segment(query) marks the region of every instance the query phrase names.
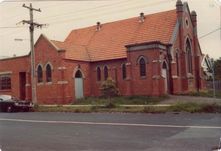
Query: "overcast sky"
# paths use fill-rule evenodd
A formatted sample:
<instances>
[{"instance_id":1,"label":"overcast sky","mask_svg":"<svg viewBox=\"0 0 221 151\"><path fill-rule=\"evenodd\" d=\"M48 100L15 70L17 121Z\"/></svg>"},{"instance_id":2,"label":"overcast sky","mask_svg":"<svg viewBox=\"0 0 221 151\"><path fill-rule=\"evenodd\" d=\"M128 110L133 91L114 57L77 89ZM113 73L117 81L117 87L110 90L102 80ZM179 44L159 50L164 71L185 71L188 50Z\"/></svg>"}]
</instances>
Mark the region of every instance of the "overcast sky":
<instances>
[{"instance_id":1,"label":"overcast sky","mask_svg":"<svg viewBox=\"0 0 221 151\"><path fill-rule=\"evenodd\" d=\"M54 0L56 1L48 0L6 0L0 3L0 56L12 56L15 54L18 56L27 54L30 50L29 41L29 30L27 25L17 24L23 20L29 20L29 10L21 6L24 4L29 5L31 1L34 8L40 8L42 12L34 12L35 23L36 22L48 25L44 28L35 30L35 42L41 33L45 34L50 39L63 41L67 36L71 30L88 26L95 25L97 21L104 23L128 18L138 16L140 12L144 12L145 14L149 14L167 10L175 9L176 0L112 0L108 1L100 0L94 1L90 0L84 1L78 1L70 0L64 1ZM220 6L213 0L185 0L188 2L190 10L196 10L198 17L198 34L202 51L205 54L209 54L210 57L217 58L221 57L221 47L220 30L216 30L220 27ZM15 41L16 38L21 38L25 41Z\"/></svg>"}]
</instances>

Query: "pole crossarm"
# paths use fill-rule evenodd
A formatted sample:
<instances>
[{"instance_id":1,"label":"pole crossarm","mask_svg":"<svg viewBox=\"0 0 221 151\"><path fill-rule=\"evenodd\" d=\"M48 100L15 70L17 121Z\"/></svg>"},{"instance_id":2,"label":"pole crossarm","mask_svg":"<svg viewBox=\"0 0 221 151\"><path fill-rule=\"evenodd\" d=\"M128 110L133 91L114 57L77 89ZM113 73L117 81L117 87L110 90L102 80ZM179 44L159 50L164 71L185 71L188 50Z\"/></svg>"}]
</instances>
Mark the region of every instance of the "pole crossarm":
<instances>
[{"instance_id":1,"label":"pole crossarm","mask_svg":"<svg viewBox=\"0 0 221 151\"><path fill-rule=\"evenodd\" d=\"M25 6L27 5L23 4L23 7L28 9L36 11L41 12L40 8L38 9L33 8L31 4L29 5L31 6Z\"/></svg>"},{"instance_id":2,"label":"pole crossarm","mask_svg":"<svg viewBox=\"0 0 221 151\"><path fill-rule=\"evenodd\" d=\"M40 27L40 28L44 26L46 26L46 24L40 24L38 23L25 20L22 20L22 23L25 24L25 23L31 25L38 27Z\"/></svg>"}]
</instances>

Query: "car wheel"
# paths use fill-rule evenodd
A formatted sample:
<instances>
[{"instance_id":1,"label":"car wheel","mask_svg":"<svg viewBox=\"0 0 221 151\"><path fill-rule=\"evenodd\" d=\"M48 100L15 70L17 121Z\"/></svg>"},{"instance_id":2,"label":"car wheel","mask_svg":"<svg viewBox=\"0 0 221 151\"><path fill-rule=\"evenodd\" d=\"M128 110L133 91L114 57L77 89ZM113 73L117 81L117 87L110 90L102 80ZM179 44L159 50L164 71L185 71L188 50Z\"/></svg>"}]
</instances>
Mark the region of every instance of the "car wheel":
<instances>
[{"instance_id":1,"label":"car wheel","mask_svg":"<svg viewBox=\"0 0 221 151\"><path fill-rule=\"evenodd\" d=\"M7 112L12 112L13 111L12 106L8 106L7 108Z\"/></svg>"}]
</instances>

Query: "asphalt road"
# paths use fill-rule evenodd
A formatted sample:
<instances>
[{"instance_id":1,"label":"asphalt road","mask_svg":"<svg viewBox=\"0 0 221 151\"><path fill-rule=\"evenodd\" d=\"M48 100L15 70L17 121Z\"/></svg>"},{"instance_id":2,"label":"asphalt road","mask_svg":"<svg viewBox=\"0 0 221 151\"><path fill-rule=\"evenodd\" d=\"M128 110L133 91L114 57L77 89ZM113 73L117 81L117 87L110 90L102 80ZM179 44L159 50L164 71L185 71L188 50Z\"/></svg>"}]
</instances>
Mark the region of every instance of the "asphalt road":
<instances>
[{"instance_id":1,"label":"asphalt road","mask_svg":"<svg viewBox=\"0 0 221 151\"><path fill-rule=\"evenodd\" d=\"M176 114L169 113L165 114L139 114L117 113L87 113L82 114L78 113L0 113L0 150L5 151L210 151L213 147L218 145L221 134L221 114L192 114L188 113Z\"/></svg>"}]
</instances>

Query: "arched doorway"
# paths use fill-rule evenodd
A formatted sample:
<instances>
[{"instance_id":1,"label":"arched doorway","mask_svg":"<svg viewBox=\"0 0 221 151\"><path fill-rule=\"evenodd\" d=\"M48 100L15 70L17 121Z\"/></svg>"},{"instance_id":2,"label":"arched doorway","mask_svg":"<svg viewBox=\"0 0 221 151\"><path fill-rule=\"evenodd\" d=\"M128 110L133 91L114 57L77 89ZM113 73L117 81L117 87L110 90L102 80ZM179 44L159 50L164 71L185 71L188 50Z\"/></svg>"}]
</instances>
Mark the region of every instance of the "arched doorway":
<instances>
[{"instance_id":1,"label":"arched doorway","mask_svg":"<svg viewBox=\"0 0 221 151\"><path fill-rule=\"evenodd\" d=\"M161 69L162 76L164 79L165 92L166 94L169 93L168 88L169 87L168 84L168 70L167 63L164 61L162 65L162 71Z\"/></svg>"},{"instance_id":2,"label":"arched doorway","mask_svg":"<svg viewBox=\"0 0 221 151\"><path fill-rule=\"evenodd\" d=\"M75 85L75 98L78 99L83 98L84 97L83 90L83 76L81 71L79 70L77 70L77 73L76 71L74 79Z\"/></svg>"}]
</instances>

